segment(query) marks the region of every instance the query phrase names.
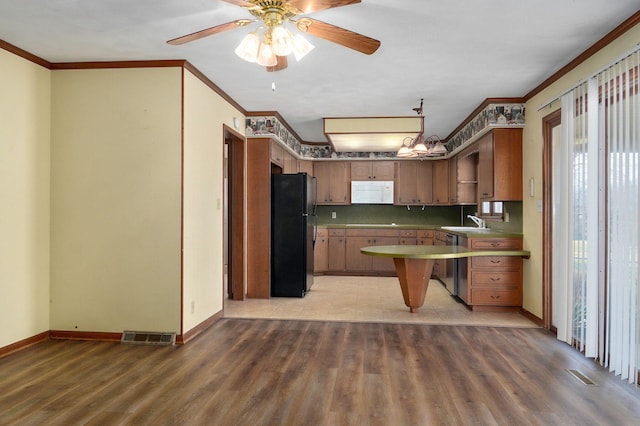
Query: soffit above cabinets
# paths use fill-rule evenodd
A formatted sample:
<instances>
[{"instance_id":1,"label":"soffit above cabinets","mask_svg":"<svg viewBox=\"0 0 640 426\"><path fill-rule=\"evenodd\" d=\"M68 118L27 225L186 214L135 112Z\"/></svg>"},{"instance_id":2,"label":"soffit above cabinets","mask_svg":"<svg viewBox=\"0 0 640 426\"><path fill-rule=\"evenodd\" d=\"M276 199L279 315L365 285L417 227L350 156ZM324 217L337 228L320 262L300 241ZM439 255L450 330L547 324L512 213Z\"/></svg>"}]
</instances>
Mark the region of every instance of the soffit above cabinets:
<instances>
[{"instance_id":1,"label":"soffit above cabinets","mask_svg":"<svg viewBox=\"0 0 640 426\"><path fill-rule=\"evenodd\" d=\"M405 138L416 138L424 129L424 118L420 116L411 116L407 117L356 117L324 118L324 132L336 152L394 152L398 150Z\"/></svg>"}]
</instances>

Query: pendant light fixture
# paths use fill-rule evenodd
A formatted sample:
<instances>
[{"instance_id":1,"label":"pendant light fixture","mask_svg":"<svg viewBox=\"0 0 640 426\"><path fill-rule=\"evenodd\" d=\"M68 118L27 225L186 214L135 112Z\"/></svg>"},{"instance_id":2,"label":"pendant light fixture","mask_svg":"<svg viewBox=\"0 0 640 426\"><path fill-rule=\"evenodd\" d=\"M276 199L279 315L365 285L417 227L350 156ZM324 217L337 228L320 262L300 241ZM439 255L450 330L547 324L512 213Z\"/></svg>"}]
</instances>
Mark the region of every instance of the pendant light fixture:
<instances>
[{"instance_id":1,"label":"pendant light fixture","mask_svg":"<svg viewBox=\"0 0 640 426\"><path fill-rule=\"evenodd\" d=\"M414 138L408 137L404 138L401 146L395 155L400 158L412 158L437 157L446 155L448 152L445 146L437 135L433 135L425 139L423 131ZM423 109L423 98L420 101L420 106L412 109L422 118L424 122ZM422 129L424 129L424 125L423 123Z\"/></svg>"}]
</instances>

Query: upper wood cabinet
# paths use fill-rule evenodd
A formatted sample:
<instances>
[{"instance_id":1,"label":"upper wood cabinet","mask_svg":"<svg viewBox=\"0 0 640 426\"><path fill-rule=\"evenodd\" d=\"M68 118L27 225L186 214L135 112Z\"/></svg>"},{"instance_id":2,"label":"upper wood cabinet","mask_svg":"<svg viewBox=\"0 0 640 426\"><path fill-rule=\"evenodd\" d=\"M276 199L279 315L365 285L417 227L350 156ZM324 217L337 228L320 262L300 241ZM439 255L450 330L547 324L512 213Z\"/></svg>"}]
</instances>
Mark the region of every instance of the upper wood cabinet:
<instances>
[{"instance_id":1,"label":"upper wood cabinet","mask_svg":"<svg viewBox=\"0 0 640 426\"><path fill-rule=\"evenodd\" d=\"M314 166L312 161L308 160L299 160L298 165L298 171L301 172L306 173L312 176L314 175L314 172L313 168Z\"/></svg>"},{"instance_id":2,"label":"upper wood cabinet","mask_svg":"<svg viewBox=\"0 0 640 426\"><path fill-rule=\"evenodd\" d=\"M271 140L270 144L270 148L271 162L283 168L284 168L284 156L285 150L280 144L273 140Z\"/></svg>"},{"instance_id":3,"label":"upper wood cabinet","mask_svg":"<svg viewBox=\"0 0 640 426\"><path fill-rule=\"evenodd\" d=\"M362 180L394 180L394 175L395 163L392 161L352 161L350 165L351 170L350 175L351 180L361 181Z\"/></svg>"},{"instance_id":4,"label":"upper wood cabinet","mask_svg":"<svg viewBox=\"0 0 640 426\"><path fill-rule=\"evenodd\" d=\"M395 184L396 186L396 200L395 204L402 205L427 205L433 203L433 161L422 161L408 160L398 162Z\"/></svg>"},{"instance_id":5,"label":"upper wood cabinet","mask_svg":"<svg viewBox=\"0 0 640 426\"><path fill-rule=\"evenodd\" d=\"M478 201L522 201L522 128L514 129L495 129L483 136L478 142Z\"/></svg>"},{"instance_id":6,"label":"upper wood cabinet","mask_svg":"<svg viewBox=\"0 0 640 426\"><path fill-rule=\"evenodd\" d=\"M458 188L457 181L458 183L457 162L457 157L451 157L449 161L448 169L449 173L448 187L449 191L449 205L456 205L458 202Z\"/></svg>"},{"instance_id":7,"label":"upper wood cabinet","mask_svg":"<svg viewBox=\"0 0 640 426\"><path fill-rule=\"evenodd\" d=\"M317 179L317 204L332 205L343 205L350 204L349 193L350 195L349 186L349 163L342 161L323 161L314 163L314 175Z\"/></svg>"},{"instance_id":8,"label":"upper wood cabinet","mask_svg":"<svg viewBox=\"0 0 640 426\"><path fill-rule=\"evenodd\" d=\"M437 160L432 162L433 164L433 204L440 205L449 205L449 160Z\"/></svg>"},{"instance_id":9,"label":"upper wood cabinet","mask_svg":"<svg viewBox=\"0 0 640 426\"><path fill-rule=\"evenodd\" d=\"M454 183L455 187L456 199L455 204L461 205L468 204L477 204L477 168L478 156L477 152L465 153L456 157L456 161L455 174L456 178Z\"/></svg>"}]
</instances>

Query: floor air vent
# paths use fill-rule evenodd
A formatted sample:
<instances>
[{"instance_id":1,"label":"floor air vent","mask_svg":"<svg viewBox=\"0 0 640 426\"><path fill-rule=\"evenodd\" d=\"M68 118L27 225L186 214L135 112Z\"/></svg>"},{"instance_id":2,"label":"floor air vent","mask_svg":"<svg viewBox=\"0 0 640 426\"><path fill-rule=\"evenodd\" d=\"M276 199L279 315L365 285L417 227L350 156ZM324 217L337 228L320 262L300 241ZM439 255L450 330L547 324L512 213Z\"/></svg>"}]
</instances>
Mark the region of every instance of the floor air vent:
<instances>
[{"instance_id":1,"label":"floor air vent","mask_svg":"<svg viewBox=\"0 0 640 426\"><path fill-rule=\"evenodd\" d=\"M162 332L151 332L129 331L123 331L121 339L121 343L148 345L175 345L176 333Z\"/></svg>"},{"instance_id":2,"label":"floor air vent","mask_svg":"<svg viewBox=\"0 0 640 426\"><path fill-rule=\"evenodd\" d=\"M585 375L583 373L576 369L567 369L566 371L579 380L585 385L592 386L598 386L598 385Z\"/></svg>"}]
</instances>

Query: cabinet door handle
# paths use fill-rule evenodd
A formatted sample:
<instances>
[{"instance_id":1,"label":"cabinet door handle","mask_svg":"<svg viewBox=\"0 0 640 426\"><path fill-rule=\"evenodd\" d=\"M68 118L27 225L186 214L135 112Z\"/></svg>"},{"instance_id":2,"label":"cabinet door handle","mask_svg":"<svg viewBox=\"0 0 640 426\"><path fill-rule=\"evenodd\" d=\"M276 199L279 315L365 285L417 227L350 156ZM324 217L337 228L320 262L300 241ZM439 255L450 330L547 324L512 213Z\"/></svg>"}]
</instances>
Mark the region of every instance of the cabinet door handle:
<instances>
[{"instance_id":1,"label":"cabinet door handle","mask_svg":"<svg viewBox=\"0 0 640 426\"><path fill-rule=\"evenodd\" d=\"M499 277L495 278L497 277L491 277L490 280L494 282L496 282L500 281L500 278Z\"/></svg>"},{"instance_id":2,"label":"cabinet door handle","mask_svg":"<svg viewBox=\"0 0 640 426\"><path fill-rule=\"evenodd\" d=\"M491 259L491 263L495 264L499 264L503 262L500 260L493 259L492 261Z\"/></svg>"},{"instance_id":3,"label":"cabinet door handle","mask_svg":"<svg viewBox=\"0 0 640 426\"><path fill-rule=\"evenodd\" d=\"M491 245L493 247L500 247L501 245L501 243L497 242L492 242Z\"/></svg>"},{"instance_id":4,"label":"cabinet door handle","mask_svg":"<svg viewBox=\"0 0 640 426\"><path fill-rule=\"evenodd\" d=\"M490 295L490 298L495 300L499 300L500 298L500 296L498 295Z\"/></svg>"}]
</instances>

